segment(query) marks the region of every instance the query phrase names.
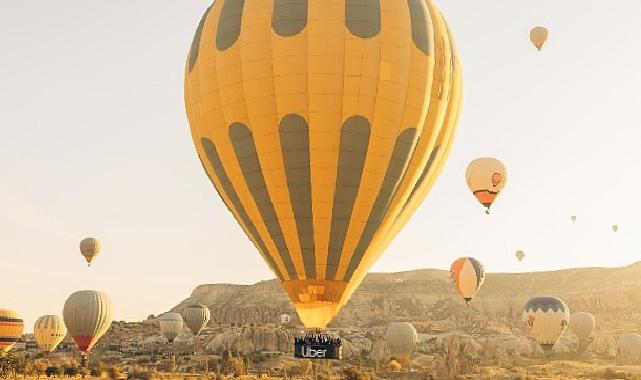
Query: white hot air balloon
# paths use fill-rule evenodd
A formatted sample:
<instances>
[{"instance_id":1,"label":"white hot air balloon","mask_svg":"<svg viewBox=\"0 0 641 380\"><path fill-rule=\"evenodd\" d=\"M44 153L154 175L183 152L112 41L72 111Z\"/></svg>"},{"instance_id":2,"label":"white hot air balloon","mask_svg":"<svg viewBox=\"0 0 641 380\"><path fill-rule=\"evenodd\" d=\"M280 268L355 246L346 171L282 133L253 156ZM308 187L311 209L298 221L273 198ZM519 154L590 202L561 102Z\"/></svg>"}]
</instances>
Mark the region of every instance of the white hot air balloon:
<instances>
[{"instance_id":1,"label":"white hot air balloon","mask_svg":"<svg viewBox=\"0 0 641 380\"><path fill-rule=\"evenodd\" d=\"M37 343L41 350L46 354L53 352L62 341L63 341L67 334L67 329L62 318L56 315L44 315L37 319L34 326L34 335Z\"/></svg>"},{"instance_id":2,"label":"white hot air balloon","mask_svg":"<svg viewBox=\"0 0 641 380\"><path fill-rule=\"evenodd\" d=\"M523 319L529 332L529 335L536 340L544 351L551 351L568 327L570 319L570 313L569 308L564 301L555 297L544 296L530 299L526 304L523 311Z\"/></svg>"},{"instance_id":3,"label":"white hot air balloon","mask_svg":"<svg viewBox=\"0 0 641 380\"><path fill-rule=\"evenodd\" d=\"M622 365L637 365L641 363L641 336L637 333L627 333L619 336L617 343L617 364Z\"/></svg>"},{"instance_id":4,"label":"white hot air balloon","mask_svg":"<svg viewBox=\"0 0 641 380\"><path fill-rule=\"evenodd\" d=\"M410 355L416 347L417 337L417 331L411 323L407 322L397 322L389 325L385 337L387 345L391 352L392 356L399 360L402 363L406 363L409 359Z\"/></svg>"},{"instance_id":5,"label":"white hot air balloon","mask_svg":"<svg viewBox=\"0 0 641 380\"><path fill-rule=\"evenodd\" d=\"M291 322L291 316L288 314L285 313L281 315L279 319L281 325L285 325Z\"/></svg>"},{"instance_id":6,"label":"white hot air balloon","mask_svg":"<svg viewBox=\"0 0 641 380\"><path fill-rule=\"evenodd\" d=\"M168 341L170 344L182 333L184 325L183 317L179 313L171 312L163 315L158 318L159 327L162 334Z\"/></svg>"},{"instance_id":7,"label":"white hot air balloon","mask_svg":"<svg viewBox=\"0 0 641 380\"><path fill-rule=\"evenodd\" d=\"M592 337L595 327L595 318L592 314L585 312L576 312L571 314L570 323L570 328L577 337L579 341L580 350L582 350L591 343Z\"/></svg>"},{"instance_id":8,"label":"white hot air balloon","mask_svg":"<svg viewBox=\"0 0 641 380\"><path fill-rule=\"evenodd\" d=\"M507 182L507 170L504 164L497 159L489 157L483 157L471 161L467 167L465 175L468 188L481 204L487 208L485 213L490 214L490 208L493 203L505 186Z\"/></svg>"}]
</instances>

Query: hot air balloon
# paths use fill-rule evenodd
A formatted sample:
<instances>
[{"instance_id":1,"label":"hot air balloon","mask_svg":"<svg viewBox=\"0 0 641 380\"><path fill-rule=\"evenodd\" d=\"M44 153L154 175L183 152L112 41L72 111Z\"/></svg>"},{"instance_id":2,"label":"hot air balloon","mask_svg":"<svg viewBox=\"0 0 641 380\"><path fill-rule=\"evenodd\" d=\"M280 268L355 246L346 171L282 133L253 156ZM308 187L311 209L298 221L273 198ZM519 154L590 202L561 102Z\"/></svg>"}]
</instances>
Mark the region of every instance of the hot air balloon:
<instances>
[{"instance_id":1,"label":"hot air balloon","mask_svg":"<svg viewBox=\"0 0 641 380\"><path fill-rule=\"evenodd\" d=\"M62 341L63 341L67 334L67 329L62 318L56 315L44 315L37 319L34 326L34 333L36 341L41 350L46 354L53 352Z\"/></svg>"},{"instance_id":2,"label":"hot air balloon","mask_svg":"<svg viewBox=\"0 0 641 380\"><path fill-rule=\"evenodd\" d=\"M564 301L555 297L543 296L530 299L525 305L522 316L531 337L534 338L544 351L551 351L554 346L566 330L570 319L570 313L569 308Z\"/></svg>"},{"instance_id":3,"label":"hot air balloon","mask_svg":"<svg viewBox=\"0 0 641 380\"><path fill-rule=\"evenodd\" d=\"M619 226L615 224L616 225L612 225L612 229L614 233L615 232L616 234L617 230L618 232Z\"/></svg>"},{"instance_id":4,"label":"hot air balloon","mask_svg":"<svg viewBox=\"0 0 641 380\"><path fill-rule=\"evenodd\" d=\"M291 322L291 316L288 314L282 314L279 319L280 320L280 324L285 325Z\"/></svg>"},{"instance_id":5,"label":"hot air balloon","mask_svg":"<svg viewBox=\"0 0 641 380\"><path fill-rule=\"evenodd\" d=\"M506 168L502 162L494 158L489 158L485 157L476 159L469 163L466 172L466 181L469 188L480 203L487 208L486 213L489 214L491 206L505 185L507 180L507 172Z\"/></svg>"},{"instance_id":6,"label":"hot air balloon","mask_svg":"<svg viewBox=\"0 0 641 380\"><path fill-rule=\"evenodd\" d=\"M82 354L82 359L83 377L86 372L87 366L87 354L95 344L107 331L112 323L113 315L113 308L109 295L101 291L89 290L83 290L71 294L65 303L63 310L63 319L69 333L73 338Z\"/></svg>"},{"instance_id":7,"label":"hot air balloon","mask_svg":"<svg viewBox=\"0 0 641 380\"><path fill-rule=\"evenodd\" d=\"M99 253L101 248L101 244L97 239L92 237L84 238L80 243L80 252L87 262L88 266L90 266L93 260Z\"/></svg>"},{"instance_id":8,"label":"hot air balloon","mask_svg":"<svg viewBox=\"0 0 641 380\"><path fill-rule=\"evenodd\" d=\"M519 262L522 261L525 256L525 255L524 251L520 250L516 251L516 254L515 254Z\"/></svg>"},{"instance_id":9,"label":"hot air balloon","mask_svg":"<svg viewBox=\"0 0 641 380\"><path fill-rule=\"evenodd\" d=\"M429 0L398 2L368 1L366 6L344 2L275 1L273 7L255 1L216 1L203 15L192 43L185 70L185 103L193 140L202 164L217 192L283 286L306 327L324 327L337 314L386 247L424 199L446 161L452 143L460 109L462 86L461 68L450 31L441 14Z\"/></svg>"},{"instance_id":10,"label":"hot air balloon","mask_svg":"<svg viewBox=\"0 0 641 380\"><path fill-rule=\"evenodd\" d=\"M14 311L6 309L0 309L0 356L4 356L8 352L9 352L16 342L23 335L24 325L22 318Z\"/></svg>"},{"instance_id":11,"label":"hot air balloon","mask_svg":"<svg viewBox=\"0 0 641 380\"><path fill-rule=\"evenodd\" d=\"M416 347L417 337L417 331L411 323L407 322L397 322L389 325L385 336L387 345L391 351L391 355L402 363L406 363L409 359L410 355Z\"/></svg>"},{"instance_id":12,"label":"hot air balloon","mask_svg":"<svg viewBox=\"0 0 641 380\"><path fill-rule=\"evenodd\" d=\"M465 301L468 306L482 285L485 279L485 273L484 266L476 259L469 257L462 257L453 262L450 269L450 276L457 291Z\"/></svg>"},{"instance_id":13,"label":"hot air balloon","mask_svg":"<svg viewBox=\"0 0 641 380\"><path fill-rule=\"evenodd\" d=\"M641 361L641 335L634 333L627 333L622 335L618 338L617 345L617 364L622 365L638 365Z\"/></svg>"},{"instance_id":14,"label":"hot air balloon","mask_svg":"<svg viewBox=\"0 0 641 380\"><path fill-rule=\"evenodd\" d=\"M181 334L184 326L183 318L179 313L171 312L165 314L158 318L159 325L161 333L168 341L169 343L173 342L175 338Z\"/></svg>"},{"instance_id":15,"label":"hot air balloon","mask_svg":"<svg viewBox=\"0 0 641 380\"><path fill-rule=\"evenodd\" d=\"M581 351L591 342L592 338L592 334L595 328L595 319L593 315L589 313L583 312L576 312L571 314L570 323L570 328L579 340L579 347Z\"/></svg>"},{"instance_id":16,"label":"hot air balloon","mask_svg":"<svg viewBox=\"0 0 641 380\"><path fill-rule=\"evenodd\" d=\"M199 304L195 304L193 305L187 306L184 312L184 321L186 325L195 336L199 335L200 331L207 325L211 318L211 314L209 308L203 305Z\"/></svg>"},{"instance_id":17,"label":"hot air balloon","mask_svg":"<svg viewBox=\"0 0 641 380\"><path fill-rule=\"evenodd\" d=\"M542 49L543 45L547 40L548 36L548 30L544 27L538 26L531 29L530 34L530 40L539 51Z\"/></svg>"},{"instance_id":18,"label":"hot air balloon","mask_svg":"<svg viewBox=\"0 0 641 380\"><path fill-rule=\"evenodd\" d=\"M573 215L572 214L571 219L573 223L576 222L576 217L577 216Z\"/></svg>"}]
</instances>

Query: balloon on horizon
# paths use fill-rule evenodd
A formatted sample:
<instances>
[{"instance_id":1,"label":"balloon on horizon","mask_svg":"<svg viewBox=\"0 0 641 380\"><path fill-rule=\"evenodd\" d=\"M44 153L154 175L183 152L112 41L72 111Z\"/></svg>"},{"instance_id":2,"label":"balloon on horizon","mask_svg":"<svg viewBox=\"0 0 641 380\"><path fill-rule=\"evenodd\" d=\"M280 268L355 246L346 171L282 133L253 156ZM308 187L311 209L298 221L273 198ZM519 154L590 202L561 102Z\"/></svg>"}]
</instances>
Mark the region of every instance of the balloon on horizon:
<instances>
[{"instance_id":1,"label":"balloon on horizon","mask_svg":"<svg viewBox=\"0 0 641 380\"><path fill-rule=\"evenodd\" d=\"M161 334L171 343L182 333L184 326L184 321L182 315L178 313L172 312L164 314L157 319L158 321Z\"/></svg>"},{"instance_id":2,"label":"balloon on horizon","mask_svg":"<svg viewBox=\"0 0 641 380\"><path fill-rule=\"evenodd\" d=\"M57 346L63 341L67 334L67 329L62 318L57 315L44 315L37 319L34 325L34 334L37 344L44 353L50 353L56 350Z\"/></svg>"},{"instance_id":3,"label":"balloon on horizon","mask_svg":"<svg viewBox=\"0 0 641 380\"><path fill-rule=\"evenodd\" d=\"M416 347L417 337L417 332L414 326L408 322L396 322L390 324L385 333L385 340L392 356L399 360L402 364L408 362L410 356Z\"/></svg>"},{"instance_id":4,"label":"balloon on horizon","mask_svg":"<svg viewBox=\"0 0 641 380\"><path fill-rule=\"evenodd\" d=\"M113 307L109 295L105 292L93 290L84 290L75 292L69 296L64 305L63 312L63 320L69 333L77 344L79 350L85 354L89 352L97 342L108 330L111 325L113 318Z\"/></svg>"},{"instance_id":5,"label":"balloon on horizon","mask_svg":"<svg viewBox=\"0 0 641 380\"><path fill-rule=\"evenodd\" d=\"M24 321L17 312L7 309L0 309L0 337L3 337L0 340L0 357L4 356L8 352L10 351L17 341L22 335L24 331Z\"/></svg>"},{"instance_id":6,"label":"balloon on horizon","mask_svg":"<svg viewBox=\"0 0 641 380\"><path fill-rule=\"evenodd\" d=\"M426 196L444 166L453 142L462 100L462 72L452 35L443 17L430 0L399 2L397 7L346 7L342 2L320 6L312 2L288 2L266 9L261 2L215 2L206 10L195 33L185 68L185 104L194 143L203 167L218 194L281 283L306 327L324 327L332 320L397 233L401 230ZM252 23L240 23L243 16L252 15ZM337 39L335 30L345 30ZM392 38L395 44L383 43Z\"/></svg>"},{"instance_id":7,"label":"balloon on horizon","mask_svg":"<svg viewBox=\"0 0 641 380\"><path fill-rule=\"evenodd\" d=\"M189 329L193 335L198 336L201 331L209 322L211 318L210 308L201 304L194 304L186 307L184 314L184 320L185 324Z\"/></svg>"},{"instance_id":8,"label":"balloon on horizon","mask_svg":"<svg viewBox=\"0 0 641 380\"><path fill-rule=\"evenodd\" d=\"M485 270L483 265L477 259L470 257L462 257L453 262L450 269L450 277L454 284L456 290L465 301L468 306L477 293L480 288L483 284L485 279Z\"/></svg>"},{"instance_id":9,"label":"balloon on horizon","mask_svg":"<svg viewBox=\"0 0 641 380\"><path fill-rule=\"evenodd\" d=\"M544 351L550 352L567 329L570 321L570 309L564 301L555 297L543 296L530 299L525 305L523 310L522 317L523 322L525 322L529 335L534 338Z\"/></svg>"}]
</instances>

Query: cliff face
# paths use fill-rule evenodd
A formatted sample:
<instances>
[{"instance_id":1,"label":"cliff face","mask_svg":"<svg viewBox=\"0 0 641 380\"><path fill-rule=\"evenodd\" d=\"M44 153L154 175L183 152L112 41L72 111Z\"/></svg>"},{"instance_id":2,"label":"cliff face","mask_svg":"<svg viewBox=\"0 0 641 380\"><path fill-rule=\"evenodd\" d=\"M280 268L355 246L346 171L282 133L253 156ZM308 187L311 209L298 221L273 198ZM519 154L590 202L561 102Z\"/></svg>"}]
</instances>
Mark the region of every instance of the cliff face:
<instances>
[{"instance_id":1,"label":"cliff face","mask_svg":"<svg viewBox=\"0 0 641 380\"><path fill-rule=\"evenodd\" d=\"M485 283L472 304L471 310L465 307L449 281L449 272L429 269L398 273L373 273L368 275L348 303L330 326L340 328L381 328L395 320L413 321L420 332L443 331L464 327L471 332L482 332L488 330L495 332L504 332L520 327L521 308L529 298L539 295L553 295L564 299L573 311L585 311L593 313L597 319L597 330L617 333L636 330L641 324L641 262L627 267L615 268L584 268L555 271L513 274L491 273L487 274ZM171 310L181 312L188 304L199 302L208 306L212 312L212 325L246 324L275 324L282 313L289 313L293 319L292 324L299 324L295 311L278 282L274 280L250 285L232 285L226 284L202 285L196 288L190 297Z\"/></svg>"}]
</instances>

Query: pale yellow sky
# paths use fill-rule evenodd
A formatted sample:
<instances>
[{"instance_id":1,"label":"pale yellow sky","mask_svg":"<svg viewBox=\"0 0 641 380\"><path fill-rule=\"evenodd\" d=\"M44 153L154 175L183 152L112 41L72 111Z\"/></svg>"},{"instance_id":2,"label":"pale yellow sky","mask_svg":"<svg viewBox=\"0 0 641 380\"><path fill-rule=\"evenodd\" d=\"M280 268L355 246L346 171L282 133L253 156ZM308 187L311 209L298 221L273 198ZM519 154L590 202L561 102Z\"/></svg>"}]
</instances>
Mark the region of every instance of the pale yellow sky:
<instances>
[{"instance_id":1,"label":"pale yellow sky","mask_svg":"<svg viewBox=\"0 0 641 380\"><path fill-rule=\"evenodd\" d=\"M251 283L273 276L217 197L200 166L189 133L182 100L184 58L196 25L209 1L140 0L31 2L14 0L0 2L0 106L0 246L4 283L0 305L23 313L28 329L40 314L60 313L66 297L75 290L89 288L105 290L113 297L117 319L137 320L166 310L187 296L197 284L222 282ZM513 1L437 0L452 28L462 57L465 79L465 102L458 134L449 162L428 199L374 268L378 272L431 267L446 269L454 258L465 255L480 258L490 272L543 270L581 266L625 265L641 259L641 233L638 167L640 162L641 54L638 45L641 1L615 0L607 4L591 0ZM509 170L509 183L488 217L468 192L463 177L468 161L488 154L504 160ZM105 250L89 270L78 253L78 239L91 234L101 238ZM541 53L528 44L529 28L538 24L550 28L550 39ZM521 264L514 259L516 249L523 249L527 256ZM617 235L609 229L614 222L621 226ZM568 217L575 212L578 218L574 226Z\"/></svg>"}]
</instances>

